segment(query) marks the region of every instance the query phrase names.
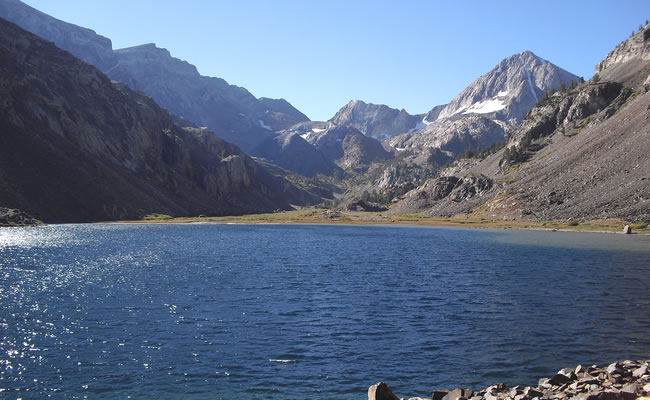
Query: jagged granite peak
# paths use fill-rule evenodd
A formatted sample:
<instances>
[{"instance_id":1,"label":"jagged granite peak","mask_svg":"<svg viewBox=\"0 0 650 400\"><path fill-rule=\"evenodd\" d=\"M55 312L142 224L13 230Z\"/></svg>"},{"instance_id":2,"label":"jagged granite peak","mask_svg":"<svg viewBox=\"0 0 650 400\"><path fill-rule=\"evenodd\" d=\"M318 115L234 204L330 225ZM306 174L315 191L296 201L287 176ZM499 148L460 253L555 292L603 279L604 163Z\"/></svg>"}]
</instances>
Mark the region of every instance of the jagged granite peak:
<instances>
[{"instance_id":1,"label":"jagged granite peak","mask_svg":"<svg viewBox=\"0 0 650 400\"><path fill-rule=\"evenodd\" d=\"M4 18L35 34L53 42L59 47L68 51L79 58L101 69L111 68L116 62L113 52L111 40L96 33L91 29L85 28L59 20L33 8L18 0L0 0L0 17Z\"/></svg>"},{"instance_id":2,"label":"jagged granite peak","mask_svg":"<svg viewBox=\"0 0 650 400\"><path fill-rule=\"evenodd\" d=\"M85 61L99 68L111 78L125 83L132 88L151 96L163 107L196 125L209 127L218 136L243 148L249 150L265 138L268 133L285 129L296 123L308 119L294 108L289 115L279 111L257 99L245 89L228 83L222 79L200 75L195 66L185 61L175 58L165 48L159 48L153 43L112 51L111 41L87 29L66 23L34 9L17 0L0 0L0 15L68 51Z\"/></svg>"},{"instance_id":3,"label":"jagged granite peak","mask_svg":"<svg viewBox=\"0 0 650 400\"><path fill-rule=\"evenodd\" d=\"M650 68L647 62L650 58L650 24L645 26L629 38L621 43L600 62L595 66L595 73L600 75L602 79L617 81L629 87L638 87L650 77Z\"/></svg>"},{"instance_id":4,"label":"jagged granite peak","mask_svg":"<svg viewBox=\"0 0 650 400\"><path fill-rule=\"evenodd\" d=\"M5 20L0 18L0 95L3 100L0 106L0 195L3 207L18 208L45 222L75 222L135 218L154 212L176 215L223 214L246 213L289 209L296 199L320 200L304 193L288 182L271 175L234 145L221 140L205 128L182 128L175 124L171 115L150 98L108 78L94 67L76 58L69 53Z\"/></svg>"},{"instance_id":5,"label":"jagged granite peak","mask_svg":"<svg viewBox=\"0 0 650 400\"><path fill-rule=\"evenodd\" d=\"M516 125L520 123L531 108L546 91L553 88L559 88L562 83L569 86L572 81L578 82L580 78L535 55L530 51L525 51L506 58L500 62L489 72L478 78L440 111L437 119L456 118L471 114L481 114Z\"/></svg>"},{"instance_id":6,"label":"jagged granite peak","mask_svg":"<svg viewBox=\"0 0 650 400\"><path fill-rule=\"evenodd\" d=\"M383 140L394 136L398 134L420 129L425 126L422 120L424 115L411 115L403 109L399 110L391 108L385 105L379 105L370 103L366 103L360 100L351 100L334 115L329 121L337 125L349 125L359 130L365 135L379 140Z\"/></svg>"},{"instance_id":7,"label":"jagged granite peak","mask_svg":"<svg viewBox=\"0 0 650 400\"><path fill-rule=\"evenodd\" d=\"M286 100L283 98L278 99L274 99L263 97L257 99L266 107L268 111L279 113L282 113L290 117L299 122L310 121L308 117L297 109Z\"/></svg>"}]
</instances>

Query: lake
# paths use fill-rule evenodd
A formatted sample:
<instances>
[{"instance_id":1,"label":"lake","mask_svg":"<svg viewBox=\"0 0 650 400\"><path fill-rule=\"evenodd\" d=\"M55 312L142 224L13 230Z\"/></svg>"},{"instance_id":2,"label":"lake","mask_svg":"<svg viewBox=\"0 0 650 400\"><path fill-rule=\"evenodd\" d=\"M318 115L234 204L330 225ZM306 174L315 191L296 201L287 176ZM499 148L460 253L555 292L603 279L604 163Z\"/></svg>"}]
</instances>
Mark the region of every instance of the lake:
<instances>
[{"instance_id":1,"label":"lake","mask_svg":"<svg viewBox=\"0 0 650 400\"><path fill-rule=\"evenodd\" d=\"M539 378L578 364L603 364L621 359L650 359L650 236L557 232L403 227L183 224L85 224L0 229L0 396L31 398L87 398L334 399L366 399L368 386L385 380L398 396L430 396L433 389L463 386L479 389L500 381L510 385L536 384Z\"/></svg>"}]
</instances>

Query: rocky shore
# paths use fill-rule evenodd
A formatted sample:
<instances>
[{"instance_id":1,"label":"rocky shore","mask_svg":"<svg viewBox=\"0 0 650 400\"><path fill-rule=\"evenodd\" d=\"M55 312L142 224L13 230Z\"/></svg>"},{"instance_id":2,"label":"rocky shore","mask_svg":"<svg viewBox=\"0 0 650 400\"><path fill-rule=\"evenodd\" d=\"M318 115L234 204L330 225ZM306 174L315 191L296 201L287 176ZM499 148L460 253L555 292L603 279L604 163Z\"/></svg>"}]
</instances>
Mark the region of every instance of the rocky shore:
<instances>
[{"instance_id":1,"label":"rocky shore","mask_svg":"<svg viewBox=\"0 0 650 400\"><path fill-rule=\"evenodd\" d=\"M453 390L441 389L433 391L430 398L412 397L408 400L567 400L571 399L582 400L650 400L650 360L642 361L625 360L613 363L607 366L598 366L594 365L586 367L579 365L574 368L564 368L552 377L540 379L538 385L534 387L525 387L517 386L509 388L502 384L495 384L481 390L475 391L471 389L457 388ZM401 400L390 389L387 384L382 382L371 386L368 391L368 400Z\"/></svg>"},{"instance_id":2,"label":"rocky shore","mask_svg":"<svg viewBox=\"0 0 650 400\"><path fill-rule=\"evenodd\" d=\"M20 210L2 207L0 207L0 227L7 226L24 226L41 225L42 222L34 218L28 214Z\"/></svg>"}]
</instances>

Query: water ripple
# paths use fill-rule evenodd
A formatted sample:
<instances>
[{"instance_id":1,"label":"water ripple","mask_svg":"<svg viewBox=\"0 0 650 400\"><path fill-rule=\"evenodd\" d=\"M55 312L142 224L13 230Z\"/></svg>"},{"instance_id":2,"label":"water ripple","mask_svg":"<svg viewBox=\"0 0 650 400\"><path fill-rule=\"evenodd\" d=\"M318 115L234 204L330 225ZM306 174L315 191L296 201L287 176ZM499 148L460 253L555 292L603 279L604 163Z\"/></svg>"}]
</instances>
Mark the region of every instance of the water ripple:
<instances>
[{"instance_id":1,"label":"water ripple","mask_svg":"<svg viewBox=\"0 0 650 400\"><path fill-rule=\"evenodd\" d=\"M426 396L434 387L483 386L499 381L511 384L532 383L564 366L607 362L616 358L645 358L650 350L650 301L647 296L650 279L647 238L613 235L537 232L496 232L447 229L305 226L193 225L107 225L93 224L0 229L0 386L14 397L116 398L120 397L199 398L363 398L369 385L387 379L397 393Z\"/></svg>"}]
</instances>

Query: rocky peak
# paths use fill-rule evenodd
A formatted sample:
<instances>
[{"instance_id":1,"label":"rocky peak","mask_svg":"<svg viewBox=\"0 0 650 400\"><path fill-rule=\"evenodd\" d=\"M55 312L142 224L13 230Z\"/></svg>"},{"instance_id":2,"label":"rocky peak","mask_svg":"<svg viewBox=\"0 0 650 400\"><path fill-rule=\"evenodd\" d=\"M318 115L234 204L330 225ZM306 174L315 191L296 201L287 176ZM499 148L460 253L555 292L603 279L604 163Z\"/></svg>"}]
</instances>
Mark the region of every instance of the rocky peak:
<instances>
[{"instance_id":1,"label":"rocky peak","mask_svg":"<svg viewBox=\"0 0 650 400\"><path fill-rule=\"evenodd\" d=\"M422 122L423 115L411 115L403 109L399 110L391 108L385 105L379 105L370 103L366 103L360 100L352 100L338 111L329 121L337 125L348 125L357 129L367 136L380 140L392 137L398 134L407 132L419 129L425 126Z\"/></svg>"},{"instance_id":2,"label":"rocky peak","mask_svg":"<svg viewBox=\"0 0 650 400\"><path fill-rule=\"evenodd\" d=\"M498 120L505 121L516 125L520 123L526 114L532 107L543 93L552 88L557 88L563 83L569 86L571 81L579 81L578 77L537 56L530 51L525 51L506 58L501 61L489 72L478 78L466 88L443 109L439 112L438 119L461 117L465 115L476 114L486 115Z\"/></svg>"},{"instance_id":3,"label":"rocky peak","mask_svg":"<svg viewBox=\"0 0 650 400\"><path fill-rule=\"evenodd\" d=\"M0 16L35 34L53 42L57 46L66 50L77 57L101 69L109 68L117 62L113 53L111 40L96 33L92 30L65 22L52 17L33 8L18 0L0 0Z\"/></svg>"},{"instance_id":4,"label":"rocky peak","mask_svg":"<svg viewBox=\"0 0 650 400\"><path fill-rule=\"evenodd\" d=\"M308 117L297 109L286 100L282 98L278 99L274 99L263 97L261 97L258 99L269 111L282 113L292 118L293 118L294 122L303 122L310 121Z\"/></svg>"},{"instance_id":5,"label":"rocky peak","mask_svg":"<svg viewBox=\"0 0 650 400\"><path fill-rule=\"evenodd\" d=\"M132 64L141 64L154 65L158 68L167 69L176 73L188 75L199 76L198 71L195 66L183 60L171 56L170 52L166 49L157 47L155 43L150 43L142 45L115 50L120 65L127 63ZM109 73L114 68L120 67L117 65L105 72Z\"/></svg>"}]
</instances>

